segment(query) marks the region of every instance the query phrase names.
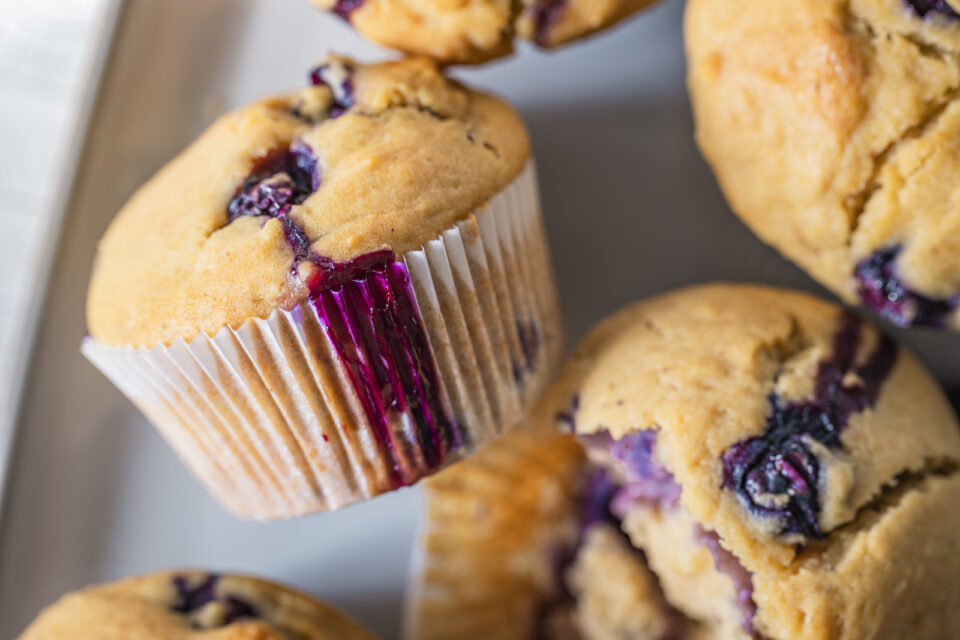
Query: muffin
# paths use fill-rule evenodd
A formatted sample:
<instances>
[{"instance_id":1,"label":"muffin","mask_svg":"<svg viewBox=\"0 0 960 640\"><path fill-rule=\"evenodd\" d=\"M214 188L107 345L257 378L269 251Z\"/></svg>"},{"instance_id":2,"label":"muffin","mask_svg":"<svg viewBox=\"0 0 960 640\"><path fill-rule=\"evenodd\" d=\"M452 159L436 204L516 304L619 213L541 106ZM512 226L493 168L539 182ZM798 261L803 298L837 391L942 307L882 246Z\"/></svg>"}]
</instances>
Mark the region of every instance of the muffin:
<instances>
[{"instance_id":1,"label":"muffin","mask_svg":"<svg viewBox=\"0 0 960 640\"><path fill-rule=\"evenodd\" d=\"M348 22L364 37L378 44L410 54L427 56L443 63L480 63L512 53L516 37L530 41L541 47L551 48L585 37L610 26L651 4L655 0L528 0L512 3L507 0L474 0L464 3L452 3L441 0L310 0L316 7L333 12Z\"/></svg>"},{"instance_id":2,"label":"muffin","mask_svg":"<svg viewBox=\"0 0 960 640\"><path fill-rule=\"evenodd\" d=\"M817 0L757 2L746 0L689 0L685 24L689 84L696 124L696 138L732 208L755 233L849 303L861 302L897 325L960 329L960 187L951 186L960 167L960 104L955 100L960 82L960 4L949 0Z\"/></svg>"},{"instance_id":3,"label":"muffin","mask_svg":"<svg viewBox=\"0 0 960 640\"><path fill-rule=\"evenodd\" d=\"M117 639L160 640L207 638L222 640L283 640L294 637L304 640L372 640L375 636L340 613L302 593L259 579L234 575L218 575L195 571L156 573L91 587L67 595L43 611L21 636L19 640L113 640Z\"/></svg>"},{"instance_id":4,"label":"muffin","mask_svg":"<svg viewBox=\"0 0 960 640\"><path fill-rule=\"evenodd\" d=\"M590 465L576 440L553 429L552 419L532 419L532 427L516 429L475 456L425 481L424 485L426 512L408 609L408 637L420 640L525 640L606 639L659 640L695 636L696 627L667 605L641 553L632 547L608 506L615 487L604 470Z\"/></svg>"},{"instance_id":5,"label":"muffin","mask_svg":"<svg viewBox=\"0 0 960 640\"><path fill-rule=\"evenodd\" d=\"M772 640L938 639L960 637L960 518L955 507L960 502L960 435L956 418L943 392L911 354L848 312L803 294L754 286L710 285L679 291L631 306L599 325L576 350L550 397L562 407L557 420L578 434L593 461L607 470L618 486L609 505L635 548L642 550L670 605L701 627L710 638L764 638Z\"/></svg>"},{"instance_id":6,"label":"muffin","mask_svg":"<svg viewBox=\"0 0 960 640\"><path fill-rule=\"evenodd\" d=\"M219 119L195 142L137 191L112 222L99 245L88 294L86 356L145 413L195 474L230 511L249 518L280 518L333 509L412 483L471 452L517 422L538 397L562 353L562 329L527 134L515 111L499 100L447 80L432 62L417 59L366 66L336 57L313 69L311 87L255 103Z\"/></svg>"}]
</instances>

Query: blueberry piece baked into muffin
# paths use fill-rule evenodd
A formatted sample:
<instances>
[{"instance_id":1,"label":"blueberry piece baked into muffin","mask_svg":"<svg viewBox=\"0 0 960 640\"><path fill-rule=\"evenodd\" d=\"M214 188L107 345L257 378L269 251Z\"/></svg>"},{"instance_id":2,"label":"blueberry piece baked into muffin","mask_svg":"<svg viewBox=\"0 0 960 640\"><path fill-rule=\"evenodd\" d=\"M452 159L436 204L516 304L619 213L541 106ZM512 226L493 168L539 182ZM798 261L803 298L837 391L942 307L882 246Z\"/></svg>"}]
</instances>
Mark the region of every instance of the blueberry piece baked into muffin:
<instances>
[{"instance_id":1,"label":"blueberry piece baked into muffin","mask_svg":"<svg viewBox=\"0 0 960 640\"><path fill-rule=\"evenodd\" d=\"M99 246L89 291L87 356L142 409L199 478L237 515L259 518L287 517L338 507L412 483L468 453L514 424L538 397L561 354L562 335L551 265L542 224L528 137L521 120L507 104L446 79L433 63L421 58L366 66L334 57L312 70L310 87L258 102L225 116L133 195L111 224Z\"/></svg>"},{"instance_id":2,"label":"blueberry piece baked into muffin","mask_svg":"<svg viewBox=\"0 0 960 640\"><path fill-rule=\"evenodd\" d=\"M517 38L530 41L541 47L551 48L585 37L616 23L650 4L655 0L525 0L518 2L503 0L472 0L456 3L440 0L310 0L314 5L334 13L346 20L364 37L378 44L411 54L428 56L443 63L479 63L511 53Z\"/></svg>"},{"instance_id":3,"label":"blueberry piece baked into muffin","mask_svg":"<svg viewBox=\"0 0 960 640\"><path fill-rule=\"evenodd\" d=\"M609 639L656 640L695 636L697 627L667 604L641 552L631 546L609 504L618 489L604 470L590 464L574 437L557 432L550 417L531 420L533 426L516 429L470 459L425 481L426 515L419 550L420 561L410 595L408 637L423 640L479 640L489 638L525 640Z\"/></svg>"},{"instance_id":4,"label":"blueberry piece baked into muffin","mask_svg":"<svg viewBox=\"0 0 960 640\"><path fill-rule=\"evenodd\" d=\"M205 638L224 640L254 639L273 640L372 640L375 636L345 616L305 594L255 578L233 575L219 575L195 571L156 573L90 587L67 595L43 611L21 636L19 640L119 640L123 639L158 640Z\"/></svg>"},{"instance_id":5,"label":"blueberry piece baked into muffin","mask_svg":"<svg viewBox=\"0 0 960 640\"><path fill-rule=\"evenodd\" d=\"M960 637L960 518L955 507L960 499L960 437L957 420L943 392L911 354L848 312L803 294L752 286L710 285L675 292L629 307L599 325L577 348L558 383L559 421L578 434L594 462L606 469L619 486L609 504L635 548L642 550L671 607L707 629L710 638L764 638L777 640Z\"/></svg>"},{"instance_id":6,"label":"blueberry piece baked into muffin","mask_svg":"<svg viewBox=\"0 0 960 640\"><path fill-rule=\"evenodd\" d=\"M776 0L760 3L743 0L692 0L687 3L685 25L689 81L699 143L734 211L759 235L848 302L861 302L897 325L960 329L960 192L953 177L960 168L960 12L960 4L949 0Z\"/></svg>"}]
</instances>

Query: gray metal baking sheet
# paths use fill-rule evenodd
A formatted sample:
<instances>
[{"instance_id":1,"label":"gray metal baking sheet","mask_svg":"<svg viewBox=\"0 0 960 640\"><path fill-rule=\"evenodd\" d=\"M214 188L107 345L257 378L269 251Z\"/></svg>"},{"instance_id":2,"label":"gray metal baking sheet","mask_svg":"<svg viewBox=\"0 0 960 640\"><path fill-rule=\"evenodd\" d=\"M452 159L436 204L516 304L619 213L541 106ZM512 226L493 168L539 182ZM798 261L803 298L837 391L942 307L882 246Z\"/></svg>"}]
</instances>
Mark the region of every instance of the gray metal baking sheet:
<instances>
[{"instance_id":1,"label":"gray metal baking sheet","mask_svg":"<svg viewBox=\"0 0 960 640\"><path fill-rule=\"evenodd\" d=\"M44 305L37 321L37 342L28 369L0 534L0 638L13 638L40 608L66 590L132 573L175 566L196 566L253 572L298 585L347 610L387 637L397 637L411 545L421 508L419 491L407 489L343 511L279 523L242 522L225 513L192 478L135 409L79 355L86 284L96 242L114 212L143 180L199 133L218 113L261 95L301 84L312 61L332 50L371 60L382 55L334 18L316 13L302 0L129 0L122 12L70 198ZM605 35L549 55L524 48L517 57L456 75L510 97L532 128L545 210L571 342L601 317L629 301L681 285L716 279L777 283L829 295L750 234L728 211L694 145L684 86L680 29L682 1L671 0ZM905 338L948 384L960 383L960 336L896 332Z\"/></svg>"}]
</instances>

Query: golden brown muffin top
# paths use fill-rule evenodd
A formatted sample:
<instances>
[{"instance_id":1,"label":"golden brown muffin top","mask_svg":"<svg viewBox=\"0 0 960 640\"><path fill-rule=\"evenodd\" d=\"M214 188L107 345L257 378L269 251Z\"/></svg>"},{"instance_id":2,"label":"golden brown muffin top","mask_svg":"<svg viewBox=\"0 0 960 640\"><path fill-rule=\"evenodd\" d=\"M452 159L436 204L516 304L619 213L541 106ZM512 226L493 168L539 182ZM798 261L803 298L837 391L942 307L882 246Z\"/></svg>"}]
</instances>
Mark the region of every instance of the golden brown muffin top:
<instances>
[{"instance_id":1,"label":"golden brown muffin top","mask_svg":"<svg viewBox=\"0 0 960 640\"><path fill-rule=\"evenodd\" d=\"M549 49L590 35L613 24L651 4L655 0L522 0L518 2L497 0L310 0L316 6L335 13L348 21L364 37L381 45L411 54L427 56L442 63L480 63L512 53L515 39L520 38Z\"/></svg>"},{"instance_id":2,"label":"golden brown muffin top","mask_svg":"<svg viewBox=\"0 0 960 640\"><path fill-rule=\"evenodd\" d=\"M960 326L960 190L954 177L960 169L960 101L960 12L944 0L779 0L759 3L748 0L691 0L687 5L685 30L690 88L700 147L714 170L732 208L759 235L851 303L861 300L899 325Z\"/></svg>"},{"instance_id":3,"label":"golden brown muffin top","mask_svg":"<svg viewBox=\"0 0 960 640\"><path fill-rule=\"evenodd\" d=\"M87 308L88 327L93 337L106 344L150 347L241 324L250 317L265 317L279 307L291 308L307 297L325 268L386 249L398 253L415 249L483 205L518 176L530 154L528 134L515 112L500 100L468 89L444 77L433 63L420 58L366 66L334 57L313 70L314 86L255 103L218 119L203 135L139 189L114 219L100 243L91 280Z\"/></svg>"},{"instance_id":4,"label":"golden brown muffin top","mask_svg":"<svg viewBox=\"0 0 960 640\"><path fill-rule=\"evenodd\" d=\"M342 614L302 593L259 579L234 575L217 575L196 571L177 571L156 573L91 587L67 595L43 611L21 636L20 640L183 640L202 637L213 640L371 640L375 637Z\"/></svg>"},{"instance_id":5,"label":"golden brown muffin top","mask_svg":"<svg viewBox=\"0 0 960 640\"><path fill-rule=\"evenodd\" d=\"M616 441L641 432L655 435L655 457L683 489L679 502L707 529L717 532L737 553L747 568L788 565L796 557L798 544L814 544L855 519L866 508L902 482L952 469L960 459L960 432L955 415L939 386L911 354L848 312L806 294L757 286L714 284L677 291L626 308L597 326L573 353L553 393L553 403L565 403L578 435L604 434ZM774 474L781 460L794 461L798 474ZM791 478L790 487L779 487L779 478Z\"/></svg>"}]
</instances>

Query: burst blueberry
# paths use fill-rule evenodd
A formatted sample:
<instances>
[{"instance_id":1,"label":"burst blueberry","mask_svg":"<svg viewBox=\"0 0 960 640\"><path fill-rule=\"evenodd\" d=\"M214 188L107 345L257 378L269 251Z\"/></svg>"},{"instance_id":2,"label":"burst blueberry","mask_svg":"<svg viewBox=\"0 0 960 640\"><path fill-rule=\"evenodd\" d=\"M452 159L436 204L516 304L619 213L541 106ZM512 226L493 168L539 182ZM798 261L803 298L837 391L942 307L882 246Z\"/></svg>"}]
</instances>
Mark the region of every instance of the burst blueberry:
<instances>
[{"instance_id":1,"label":"burst blueberry","mask_svg":"<svg viewBox=\"0 0 960 640\"><path fill-rule=\"evenodd\" d=\"M960 18L960 14L953 8L947 0L906 0L906 4L914 10L919 16L924 17L931 13L940 14L955 19Z\"/></svg>"},{"instance_id":2,"label":"burst blueberry","mask_svg":"<svg viewBox=\"0 0 960 640\"><path fill-rule=\"evenodd\" d=\"M841 434L851 415L872 407L878 399L881 387L896 362L897 346L884 335L863 363L857 364L857 353L862 341L863 323L855 316L846 313L834 339L832 356L819 364L814 390L814 398L805 402L784 404L775 394L770 396L771 413L764 434L735 443L723 453L724 488L735 491L741 502L756 516L778 520L780 534L797 534L814 539L826 537L819 521L821 492L824 479L823 462L816 453L817 448L842 449Z\"/></svg>"},{"instance_id":3,"label":"burst blueberry","mask_svg":"<svg viewBox=\"0 0 960 640\"><path fill-rule=\"evenodd\" d=\"M172 581L176 591L176 598L170 607L172 611L186 615L190 614L214 602L219 603L222 609L221 625L228 625L243 619L250 619L259 617L257 610L248 602L239 597L229 594L219 594L217 588L220 579L218 575L210 574L194 584L184 576L175 576Z\"/></svg>"},{"instance_id":4,"label":"burst blueberry","mask_svg":"<svg viewBox=\"0 0 960 640\"><path fill-rule=\"evenodd\" d=\"M897 271L896 260L903 247L897 246L878 251L858 264L855 269L859 295L866 305L896 325L903 327L917 326L942 327L960 303L960 295L947 299L938 299L925 296L914 291L904 284Z\"/></svg>"},{"instance_id":5,"label":"burst blueberry","mask_svg":"<svg viewBox=\"0 0 960 640\"><path fill-rule=\"evenodd\" d=\"M276 149L257 162L251 173L243 182L228 205L228 221L232 221L241 216L256 216L285 217L294 205L302 203L318 188L320 182L317 159L310 148L302 142L297 142L287 148Z\"/></svg>"},{"instance_id":6,"label":"burst blueberry","mask_svg":"<svg viewBox=\"0 0 960 640\"><path fill-rule=\"evenodd\" d=\"M332 91L333 101L330 112L330 117L335 118L341 115L353 106L355 102L354 93L353 76L354 70L352 66L340 61L331 61L312 69L309 76L311 84L315 86L326 86Z\"/></svg>"}]
</instances>

